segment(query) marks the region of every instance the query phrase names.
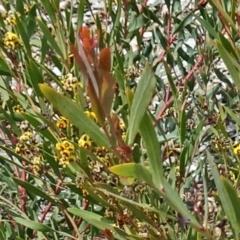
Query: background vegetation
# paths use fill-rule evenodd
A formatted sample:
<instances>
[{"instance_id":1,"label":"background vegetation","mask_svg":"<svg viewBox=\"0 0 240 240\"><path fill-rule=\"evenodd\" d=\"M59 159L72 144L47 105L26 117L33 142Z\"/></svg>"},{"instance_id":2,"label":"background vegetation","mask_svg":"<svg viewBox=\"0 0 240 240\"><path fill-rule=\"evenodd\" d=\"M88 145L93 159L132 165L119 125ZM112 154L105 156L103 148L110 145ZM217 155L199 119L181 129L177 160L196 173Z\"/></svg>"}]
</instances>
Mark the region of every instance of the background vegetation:
<instances>
[{"instance_id":1,"label":"background vegetation","mask_svg":"<svg viewBox=\"0 0 240 240\"><path fill-rule=\"evenodd\" d=\"M0 239L178 239L240 239L239 186L239 109L240 70L239 61L239 1L202 0L187 4L183 1L157 1L151 4L147 1L104 1L104 5L96 11L93 3L86 1L71 1L67 4L60 0L2 1L0 9L1 46L0 57L0 108L1 130L0 182L1 186L0 205Z\"/></svg>"}]
</instances>

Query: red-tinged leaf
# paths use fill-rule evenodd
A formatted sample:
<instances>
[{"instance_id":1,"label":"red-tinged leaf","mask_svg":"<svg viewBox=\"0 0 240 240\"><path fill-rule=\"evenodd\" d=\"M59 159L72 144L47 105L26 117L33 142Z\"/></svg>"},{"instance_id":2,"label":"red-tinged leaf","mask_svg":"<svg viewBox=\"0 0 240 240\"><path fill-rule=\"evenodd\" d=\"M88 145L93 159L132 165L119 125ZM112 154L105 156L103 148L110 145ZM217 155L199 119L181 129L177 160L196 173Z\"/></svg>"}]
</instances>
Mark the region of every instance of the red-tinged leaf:
<instances>
[{"instance_id":1,"label":"red-tinged leaf","mask_svg":"<svg viewBox=\"0 0 240 240\"><path fill-rule=\"evenodd\" d=\"M104 72L102 75L102 79L100 87L100 94L101 102L106 114L109 114L111 110L115 89L114 91L115 85L115 80L109 72Z\"/></svg>"},{"instance_id":2,"label":"red-tinged leaf","mask_svg":"<svg viewBox=\"0 0 240 240\"><path fill-rule=\"evenodd\" d=\"M72 55L73 53L74 58L78 64L83 75L87 76L87 70L85 65L81 57L78 52L77 48L73 45L71 45L70 48Z\"/></svg>"},{"instance_id":3,"label":"red-tinged leaf","mask_svg":"<svg viewBox=\"0 0 240 240\"><path fill-rule=\"evenodd\" d=\"M91 52L94 48L94 40L90 39L84 38L82 41L84 49L87 51Z\"/></svg>"},{"instance_id":4,"label":"red-tinged leaf","mask_svg":"<svg viewBox=\"0 0 240 240\"><path fill-rule=\"evenodd\" d=\"M114 240L113 234L112 233L109 229L105 229L104 231L103 229L103 234L106 238L110 240Z\"/></svg>"},{"instance_id":5,"label":"red-tinged leaf","mask_svg":"<svg viewBox=\"0 0 240 240\"><path fill-rule=\"evenodd\" d=\"M90 39L90 30L86 27L80 27L79 31L79 35L81 39L88 38L86 39Z\"/></svg>"},{"instance_id":6,"label":"red-tinged leaf","mask_svg":"<svg viewBox=\"0 0 240 240\"><path fill-rule=\"evenodd\" d=\"M110 48L106 47L107 48L102 49L100 53L99 60L99 67L100 69L105 71L110 72L111 68L111 55Z\"/></svg>"},{"instance_id":7,"label":"red-tinged leaf","mask_svg":"<svg viewBox=\"0 0 240 240\"><path fill-rule=\"evenodd\" d=\"M94 50L91 45L91 44L88 39L83 39L83 43L82 45L86 56L89 63L92 64L93 64L94 60L93 62L94 56ZM80 42L79 44L81 44Z\"/></svg>"}]
</instances>

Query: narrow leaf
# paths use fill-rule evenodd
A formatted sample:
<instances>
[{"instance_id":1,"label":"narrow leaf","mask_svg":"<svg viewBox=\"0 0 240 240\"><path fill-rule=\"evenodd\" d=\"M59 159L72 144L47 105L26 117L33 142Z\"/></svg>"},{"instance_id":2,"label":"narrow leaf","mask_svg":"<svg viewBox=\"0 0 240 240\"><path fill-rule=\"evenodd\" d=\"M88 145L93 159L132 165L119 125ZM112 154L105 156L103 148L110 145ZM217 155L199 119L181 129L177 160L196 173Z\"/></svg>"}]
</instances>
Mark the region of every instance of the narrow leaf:
<instances>
[{"instance_id":1,"label":"narrow leaf","mask_svg":"<svg viewBox=\"0 0 240 240\"><path fill-rule=\"evenodd\" d=\"M147 168L140 164L136 163L124 163L126 164L121 164L110 167L109 170L113 173L119 176L126 177L132 177L142 181L146 181L149 185L152 185L152 177L151 173Z\"/></svg>"},{"instance_id":2,"label":"narrow leaf","mask_svg":"<svg viewBox=\"0 0 240 240\"><path fill-rule=\"evenodd\" d=\"M149 64L147 64L144 70L135 92L132 104L131 109L129 121L129 126L127 136L128 141L128 145L132 145L132 144L137 133L139 128L140 123L147 109L149 103L154 92L156 84L156 79L152 70Z\"/></svg>"},{"instance_id":3,"label":"narrow leaf","mask_svg":"<svg viewBox=\"0 0 240 240\"><path fill-rule=\"evenodd\" d=\"M55 23L56 19L56 14L53 7L53 3L52 5L51 2L48 0L41 0L41 2L43 5L48 15L51 20L52 23Z\"/></svg>"},{"instance_id":4,"label":"narrow leaf","mask_svg":"<svg viewBox=\"0 0 240 240\"><path fill-rule=\"evenodd\" d=\"M114 86L115 88L115 80L109 72L105 71L103 71L102 74L102 78L101 85L99 91L100 89L100 95L102 106L104 109L106 114L109 114L111 110L112 105L115 91Z\"/></svg>"},{"instance_id":5,"label":"narrow leaf","mask_svg":"<svg viewBox=\"0 0 240 240\"><path fill-rule=\"evenodd\" d=\"M0 58L0 74L6 76L11 76L11 70L9 66L5 60L1 57Z\"/></svg>"},{"instance_id":6,"label":"narrow leaf","mask_svg":"<svg viewBox=\"0 0 240 240\"><path fill-rule=\"evenodd\" d=\"M106 48L102 49L100 53L99 60L99 65L100 69L104 70L108 72L110 72L111 68L111 55L110 50L107 46Z\"/></svg>"},{"instance_id":7,"label":"narrow leaf","mask_svg":"<svg viewBox=\"0 0 240 240\"><path fill-rule=\"evenodd\" d=\"M239 72L239 65L235 59L229 54L228 50L226 50L223 46L220 41L216 40L215 42L216 44L217 50L218 48L219 53L228 69L229 72L232 77L233 80L238 88L239 89L240 89Z\"/></svg>"},{"instance_id":8,"label":"narrow leaf","mask_svg":"<svg viewBox=\"0 0 240 240\"><path fill-rule=\"evenodd\" d=\"M195 14L195 18L200 22L203 27L205 27L209 34L216 39L219 39L219 33L211 26L209 22L203 19L196 15Z\"/></svg>"},{"instance_id":9,"label":"narrow leaf","mask_svg":"<svg viewBox=\"0 0 240 240\"><path fill-rule=\"evenodd\" d=\"M50 196L39 189L32 185L27 182L21 180L16 178L13 178L14 182L19 185L26 189L27 191L40 197L54 204L56 204L55 200L52 198Z\"/></svg>"},{"instance_id":10,"label":"narrow leaf","mask_svg":"<svg viewBox=\"0 0 240 240\"><path fill-rule=\"evenodd\" d=\"M41 71L36 64L31 58L28 63L26 65L26 69L29 77L28 79L30 83L34 90L34 91L38 97L42 96L42 93L40 92L38 84L41 83L43 83L43 76Z\"/></svg>"},{"instance_id":11,"label":"narrow leaf","mask_svg":"<svg viewBox=\"0 0 240 240\"><path fill-rule=\"evenodd\" d=\"M84 132L92 138L95 142L101 146L105 146L106 148L110 149L111 146L107 138L103 132L100 129L95 122L86 116L80 106L79 106L70 99L55 91L55 90L48 86L44 84L40 84L39 87L43 94L47 99L60 113L71 121L75 126L79 128L79 130Z\"/></svg>"},{"instance_id":12,"label":"narrow leaf","mask_svg":"<svg viewBox=\"0 0 240 240\"><path fill-rule=\"evenodd\" d=\"M214 159L212 155L208 152L207 154L208 156L208 160L210 164L210 168L216 185L218 191L218 195L220 199L225 213L233 228L235 233L235 237L239 236L240 230L240 215L238 207L239 207L240 203L240 201L237 195L235 190L232 187L227 180L222 177L220 177L216 164L214 163Z\"/></svg>"},{"instance_id":13,"label":"narrow leaf","mask_svg":"<svg viewBox=\"0 0 240 240\"><path fill-rule=\"evenodd\" d=\"M52 34L47 27L41 20L37 19L38 24L41 29L42 33L43 31L44 36L47 40L52 49L53 50L60 56L64 59L64 56L59 47L57 43Z\"/></svg>"},{"instance_id":14,"label":"narrow leaf","mask_svg":"<svg viewBox=\"0 0 240 240\"><path fill-rule=\"evenodd\" d=\"M28 220L21 218L17 217L15 218L14 218L16 222L27 227L36 231L44 232L48 232L53 231L51 228L46 225L35 221Z\"/></svg>"},{"instance_id":15,"label":"narrow leaf","mask_svg":"<svg viewBox=\"0 0 240 240\"><path fill-rule=\"evenodd\" d=\"M22 18L21 20L16 14L16 18L17 28L19 32L19 33L21 36L22 41L28 56L31 56L31 53L30 40L27 34L27 30L25 28L25 24Z\"/></svg>"},{"instance_id":16,"label":"narrow leaf","mask_svg":"<svg viewBox=\"0 0 240 240\"><path fill-rule=\"evenodd\" d=\"M159 187L161 188L162 187L163 177L163 169L161 155L160 145L158 142L157 136L153 126L153 124L149 115L145 114L140 124L140 133L143 139L145 148L146 148L148 156L150 163L150 167L153 179L154 184Z\"/></svg>"},{"instance_id":17,"label":"narrow leaf","mask_svg":"<svg viewBox=\"0 0 240 240\"><path fill-rule=\"evenodd\" d=\"M233 29L237 32L236 26L235 25L231 18L223 8L220 3L222 1L214 0L209 0L209 2L213 4L215 6L222 16L222 17L224 20L226 24L230 24Z\"/></svg>"}]
</instances>

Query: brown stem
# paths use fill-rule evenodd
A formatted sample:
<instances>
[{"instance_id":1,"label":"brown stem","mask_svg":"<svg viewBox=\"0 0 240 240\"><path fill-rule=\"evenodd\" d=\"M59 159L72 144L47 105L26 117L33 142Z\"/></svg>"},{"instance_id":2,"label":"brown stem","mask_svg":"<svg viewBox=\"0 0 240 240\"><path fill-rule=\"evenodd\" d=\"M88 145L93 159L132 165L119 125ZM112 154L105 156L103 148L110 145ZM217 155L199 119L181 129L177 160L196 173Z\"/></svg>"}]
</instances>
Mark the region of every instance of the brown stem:
<instances>
[{"instance_id":1,"label":"brown stem","mask_svg":"<svg viewBox=\"0 0 240 240\"><path fill-rule=\"evenodd\" d=\"M20 201L21 209L25 214L26 212L26 208L27 194L26 189L20 186L18 186L19 196L20 194ZM26 172L23 170L22 169L21 176L21 181L26 182ZM24 167L26 164L25 162L22 163Z\"/></svg>"},{"instance_id":2,"label":"brown stem","mask_svg":"<svg viewBox=\"0 0 240 240\"><path fill-rule=\"evenodd\" d=\"M203 60L203 56L199 56L195 64L192 68L191 70L185 77L182 81L179 87L180 87L186 83L192 76L194 73L198 68L200 64ZM171 98L167 100L159 113L156 118L157 121L161 120L163 114L169 106L170 106L173 101L173 97L171 97Z\"/></svg>"}]
</instances>

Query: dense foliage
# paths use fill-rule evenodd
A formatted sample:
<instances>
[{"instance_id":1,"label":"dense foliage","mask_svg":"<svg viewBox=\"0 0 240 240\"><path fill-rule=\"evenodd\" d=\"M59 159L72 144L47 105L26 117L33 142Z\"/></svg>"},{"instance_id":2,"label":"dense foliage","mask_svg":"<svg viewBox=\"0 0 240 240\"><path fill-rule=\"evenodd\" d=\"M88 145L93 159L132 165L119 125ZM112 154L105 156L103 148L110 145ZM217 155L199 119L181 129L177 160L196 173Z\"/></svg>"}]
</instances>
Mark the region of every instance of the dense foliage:
<instances>
[{"instance_id":1,"label":"dense foliage","mask_svg":"<svg viewBox=\"0 0 240 240\"><path fill-rule=\"evenodd\" d=\"M239 115L240 103L239 28L239 1L234 0L220 1L216 0L206 1L144 1L118 0L92 1L28 0L16 1L2 0L0 8L1 47L0 56L0 112L1 130L0 179L1 189L0 202L1 210L0 239L186 239L240 239L239 186L240 179L239 162L240 149L238 129L240 124Z\"/></svg>"}]
</instances>

